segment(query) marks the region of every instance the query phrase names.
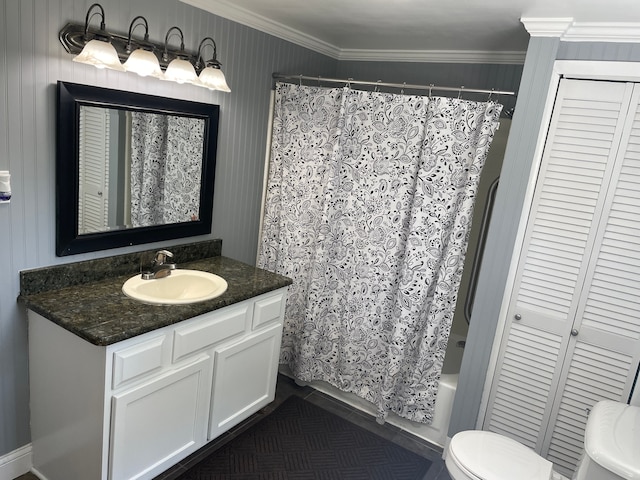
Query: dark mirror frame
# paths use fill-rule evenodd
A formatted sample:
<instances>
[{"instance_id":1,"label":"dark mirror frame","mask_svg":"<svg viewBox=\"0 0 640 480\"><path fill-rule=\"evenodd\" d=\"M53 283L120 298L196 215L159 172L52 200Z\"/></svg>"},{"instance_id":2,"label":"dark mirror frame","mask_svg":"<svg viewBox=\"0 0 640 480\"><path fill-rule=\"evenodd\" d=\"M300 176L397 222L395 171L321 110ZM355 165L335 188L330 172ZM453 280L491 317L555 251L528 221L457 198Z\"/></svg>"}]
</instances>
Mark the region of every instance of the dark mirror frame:
<instances>
[{"instance_id":1,"label":"dark mirror frame","mask_svg":"<svg viewBox=\"0 0 640 480\"><path fill-rule=\"evenodd\" d=\"M211 234L212 222L213 196L219 114L218 105L155 96L58 81L57 86L57 135L56 158L56 255L62 256L206 234ZM79 161L79 112L82 105L193 117L205 120L202 173L201 180L199 220L181 223L124 229L78 235Z\"/></svg>"}]
</instances>

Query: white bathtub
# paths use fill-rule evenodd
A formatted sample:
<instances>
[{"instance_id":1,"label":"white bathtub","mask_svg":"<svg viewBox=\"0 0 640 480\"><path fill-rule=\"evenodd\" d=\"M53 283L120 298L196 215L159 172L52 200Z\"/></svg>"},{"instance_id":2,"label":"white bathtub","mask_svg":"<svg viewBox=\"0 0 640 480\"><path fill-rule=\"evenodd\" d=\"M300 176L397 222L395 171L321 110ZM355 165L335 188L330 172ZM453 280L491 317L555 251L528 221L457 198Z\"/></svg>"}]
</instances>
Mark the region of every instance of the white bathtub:
<instances>
[{"instance_id":1,"label":"white bathtub","mask_svg":"<svg viewBox=\"0 0 640 480\"><path fill-rule=\"evenodd\" d=\"M463 348L456 346L464 337L456 338L453 334L450 339L447 355L441 378L435 406L434 418L431 425L410 421L392 413L388 415L387 422L429 442L435 446L442 448L446 445L448 429L458 378ZM351 393L341 391L326 382L316 381L304 384L374 416L378 410L369 402ZM291 377L291 373L285 366L280 366L281 373Z\"/></svg>"},{"instance_id":2,"label":"white bathtub","mask_svg":"<svg viewBox=\"0 0 640 480\"><path fill-rule=\"evenodd\" d=\"M407 420L394 414L390 414L386 420L390 423L443 449L447 441L447 436L450 418L459 375L458 373L450 374L442 374L435 406L434 418L431 425L427 425Z\"/></svg>"}]
</instances>

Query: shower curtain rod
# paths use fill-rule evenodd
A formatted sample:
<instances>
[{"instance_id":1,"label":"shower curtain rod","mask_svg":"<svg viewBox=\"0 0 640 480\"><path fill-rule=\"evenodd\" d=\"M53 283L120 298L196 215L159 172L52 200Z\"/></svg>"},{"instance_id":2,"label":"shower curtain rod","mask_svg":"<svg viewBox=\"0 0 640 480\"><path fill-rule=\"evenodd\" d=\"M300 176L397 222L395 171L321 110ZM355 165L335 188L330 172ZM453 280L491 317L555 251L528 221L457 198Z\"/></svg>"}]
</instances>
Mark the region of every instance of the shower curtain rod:
<instances>
[{"instance_id":1,"label":"shower curtain rod","mask_svg":"<svg viewBox=\"0 0 640 480\"><path fill-rule=\"evenodd\" d=\"M463 93L461 92L506 95L516 95L514 91L493 90L465 88L464 86L458 87L447 87L431 85L421 85L401 83L392 83L377 81L378 82L365 81L350 79L344 79L330 78L318 76L317 77L301 75L273 73L274 80L296 80L300 81L305 80L332 83L341 83L349 85L363 85L418 90L427 90L431 91L436 90Z\"/></svg>"}]
</instances>

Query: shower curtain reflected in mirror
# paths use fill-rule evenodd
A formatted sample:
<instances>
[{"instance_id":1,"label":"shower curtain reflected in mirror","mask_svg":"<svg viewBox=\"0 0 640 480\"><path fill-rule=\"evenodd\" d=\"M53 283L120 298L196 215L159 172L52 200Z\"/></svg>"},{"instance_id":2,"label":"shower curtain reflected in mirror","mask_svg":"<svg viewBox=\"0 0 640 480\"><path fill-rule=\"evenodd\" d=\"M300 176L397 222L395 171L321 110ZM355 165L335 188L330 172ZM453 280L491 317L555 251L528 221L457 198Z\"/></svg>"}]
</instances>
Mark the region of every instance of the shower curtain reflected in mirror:
<instances>
[{"instance_id":1,"label":"shower curtain reflected in mirror","mask_svg":"<svg viewBox=\"0 0 640 480\"><path fill-rule=\"evenodd\" d=\"M457 99L278 84L276 90L271 154L258 265L294 279L288 296L280 362L288 365L296 377L305 381L322 380L374 403L382 420L390 411L414 421L430 423L457 296L479 177L503 107L497 103Z\"/></svg>"},{"instance_id":2,"label":"shower curtain reflected in mirror","mask_svg":"<svg viewBox=\"0 0 640 480\"><path fill-rule=\"evenodd\" d=\"M203 154L204 127L205 123L202 119L141 112L128 112L131 133L129 148L130 168L130 225L134 227L168 224L198 220L200 204L200 189Z\"/></svg>"}]
</instances>

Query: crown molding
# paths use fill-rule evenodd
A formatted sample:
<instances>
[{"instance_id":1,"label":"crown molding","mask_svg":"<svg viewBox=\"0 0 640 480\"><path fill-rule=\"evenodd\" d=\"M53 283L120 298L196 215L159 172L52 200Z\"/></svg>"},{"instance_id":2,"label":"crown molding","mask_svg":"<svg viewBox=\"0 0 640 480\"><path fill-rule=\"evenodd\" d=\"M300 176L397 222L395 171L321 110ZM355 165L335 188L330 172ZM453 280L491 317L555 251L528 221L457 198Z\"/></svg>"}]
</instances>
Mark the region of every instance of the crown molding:
<instances>
[{"instance_id":1,"label":"crown molding","mask_svg":"<svg viewBox=\"0 0 640 480\"><path fill-rule=\"evenodd\" d=\"M386 61L409 62L441 63L490 64L523 64L527 52L521 51L481 51L459 50L374 50L352 49L342 49L338 58L340 60L363 61Z\"/></svg>"},{"instance_id":2,"label":"crown molding","mask_svg":"<svg viewBox=\"0 0 640 480\"><path fill-rule=\"evenodd\" d=\"M529 34L533 37L562 37L569 27L573 22L573 18L532 18L523 17L520 20Z\"/></svg>"},{"instance_id":3,"label":"crown molding","mask_svg":"<svg viewBox=\"0 0 640 480\"><path fill-rule=\"evenodd\" d=\"M626 43L631 42L636 43L640 42L640 23L628 22L577 22L570 18L528 18L522 17L521 21L530 35L533 37L558 37L564 41L589 42L617 42Z\"/></svg>"},{"instance_id":4,"label":"crown molding","mask_svg":"<svg viewBox=\"0 0 640 480\"><path fill-rule=\"evenodd\" d=\"M563 39L567 41L590 41L605 42L636 43L640 42L640 23L634 22L607 23L583 22L582 23L574 22L565 34Z\"/></svg>"},{"instance_id":5,"label":"crown molding","mask_svg":"<svg viewBox=\"0 0 640 480\"><path fill-rule=\"evenodd\" d=\"M334 58L338 58L340 53L340 49L328 43L282 24L244 9L224 0L217 0L213 9L210 1L204 0L179 0L182 2L193 6L227 19L288 41Z\"/></svg>"},{"instance_id":6,"label":"crown molding","mask_svg":"<svg viewBox=\"0 0 640 480\"><path fill-rule=\"evenodd\" d=\"M235 22L255 29L336 59L348 61L413 62L442 63L479 63L502 64L523 64L526 52L510 51L497 52L493 51L401 50L381 50L343 49L314 37L239 7L226 0L216 0L214 9L210 1L204 0L179 0L183 3L188 4Z\"/></svg>"}]
</instances>

